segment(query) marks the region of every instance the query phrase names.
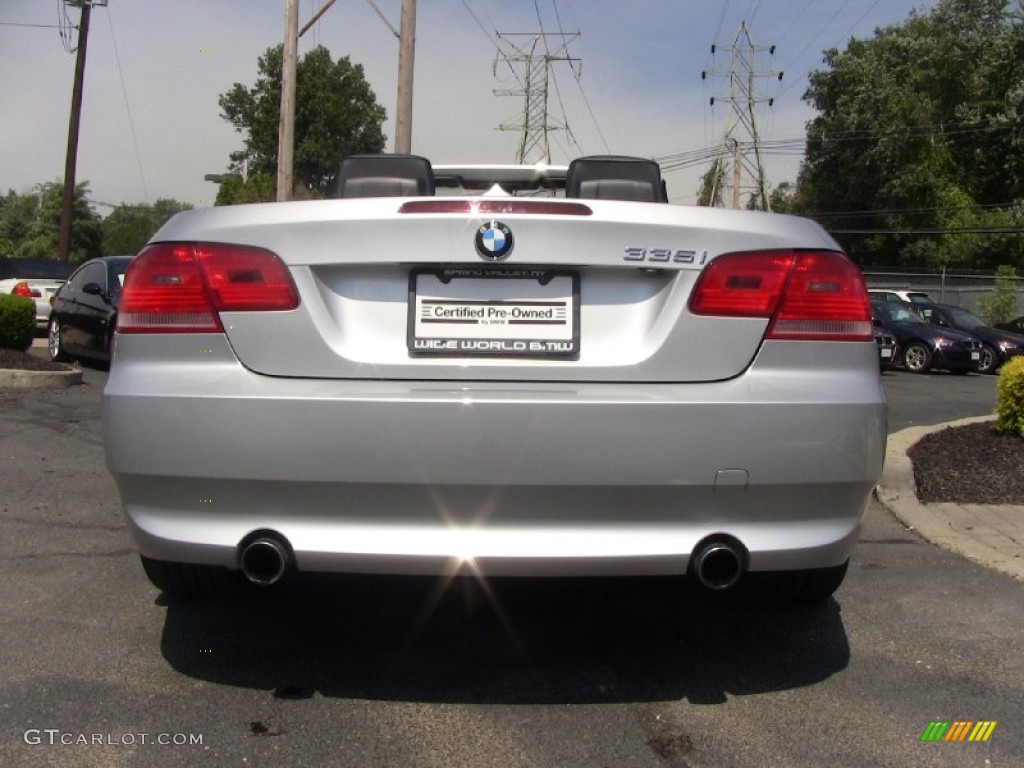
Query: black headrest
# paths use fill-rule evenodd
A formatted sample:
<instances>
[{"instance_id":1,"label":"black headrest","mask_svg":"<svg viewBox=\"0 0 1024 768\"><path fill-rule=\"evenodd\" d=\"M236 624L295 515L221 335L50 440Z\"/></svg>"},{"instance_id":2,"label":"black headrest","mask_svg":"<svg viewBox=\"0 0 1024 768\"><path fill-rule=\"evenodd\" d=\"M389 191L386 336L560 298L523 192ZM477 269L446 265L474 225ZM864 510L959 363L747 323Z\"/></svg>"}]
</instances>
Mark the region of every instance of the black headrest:
<instances>
[{"instance_id":1,"label":"black headrest","mask_svg":"<svg viewBox=\"0 0 1024 768\"><path fill-rule=\"evenodd\" d=\"M667 196L658 164L653 160L621 156L589 156L575 159L569 165L566 177L566 198L604 199L649 202L667 202Z\"/></svg>"},{"instance_id":2,"label":"black headrest","mask_svg":"<svg viewBox=\"0 0 1024 768\"><path fill-rule=\"evenodd\" d=\"M337 180L334 197L338 198L434 196L434 179L431 163L425 158L411 155L380 154L376 155L352 155L343 159Z\"/></svg>"}]
</instances>

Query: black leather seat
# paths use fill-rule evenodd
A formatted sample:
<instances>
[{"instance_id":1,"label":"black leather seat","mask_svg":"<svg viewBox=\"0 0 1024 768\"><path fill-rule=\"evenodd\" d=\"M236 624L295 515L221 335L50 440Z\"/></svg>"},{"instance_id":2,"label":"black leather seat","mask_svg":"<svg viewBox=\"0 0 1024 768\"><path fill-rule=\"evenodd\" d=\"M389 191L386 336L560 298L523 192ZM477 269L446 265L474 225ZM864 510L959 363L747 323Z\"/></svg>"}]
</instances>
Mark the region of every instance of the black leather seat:
<instances>
[{"instance_id":1,"label":"black leather seat","mask_svg":"<svg viewBox=\"0 0 1024 768\"><path fill-rule=\"evenodd\" d=\"M332 198L341 198L432 196L435 190L432 166L426 158L410 155L379 154L375 155L352 155L343 159Z\"/></svg>"},{"instance_id":2,"label":"black leather seat","mask_svg":"<svg viewBox=\"0 0 1024 768\"><path fill-rule=\"evenodd\" d=\"M566 179L566 198L600 199L667 203L667 195L658 164L652 160L622 156L589 156L574 159L568 167Z\"/></svg>"}]
</instances>

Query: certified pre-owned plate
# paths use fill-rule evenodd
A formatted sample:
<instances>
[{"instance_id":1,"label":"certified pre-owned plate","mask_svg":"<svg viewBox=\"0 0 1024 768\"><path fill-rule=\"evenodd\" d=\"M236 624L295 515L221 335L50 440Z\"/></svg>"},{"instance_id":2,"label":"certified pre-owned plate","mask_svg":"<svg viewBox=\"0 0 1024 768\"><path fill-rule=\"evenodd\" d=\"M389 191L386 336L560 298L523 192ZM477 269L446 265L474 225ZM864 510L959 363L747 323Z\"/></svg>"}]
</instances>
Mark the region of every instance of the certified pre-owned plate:
<instances>
[{"instance_id":1,"label":"certified pre-owned plate","mask_svg":"<svg viewBox=\"0 0 1024 768\"><path fill-rule=\"evenodd\" d=\"M575 360L579 354L579 273L536 269L455 268L414 270L410 276L408 342L410 353L416 355L459 356L475 355L509 357L549 357Z\"/></svg>"}]
</instances>

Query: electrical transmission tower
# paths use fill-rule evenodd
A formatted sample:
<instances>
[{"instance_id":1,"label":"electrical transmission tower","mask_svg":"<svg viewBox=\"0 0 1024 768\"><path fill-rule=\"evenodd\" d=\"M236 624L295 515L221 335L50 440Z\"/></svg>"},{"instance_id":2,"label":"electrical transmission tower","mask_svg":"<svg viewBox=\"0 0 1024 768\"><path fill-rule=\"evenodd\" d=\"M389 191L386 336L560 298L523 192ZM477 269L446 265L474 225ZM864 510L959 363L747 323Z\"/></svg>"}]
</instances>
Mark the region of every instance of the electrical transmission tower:
<instances>
[{"instance_id":1,"label":"electrical transmission tower","mask_svg":"<svg viewBox=\"0 0 1024 768\"><path fill-rule=\"evenodd\" d=\"M581 61L568 55L568 46L580 33L498 33L497 38L508 47L499 51L493 68L496 76L500 60L505 62L518 82L519 88L494 90L495 94L501 96L523 96L523 111L520 119L504 123L499 126L501 130L520 132L521 136L516 156L516 163L526 163L530 157L535 161L548 161L550 157L549 132L556 130L568 130L567 125L553 122L548 109L549 84L551 80L551 65L557 61L569 62L572 67ZM548 37L557 37L562 41L555 49L549 49ZM512 39L527 38L525 42L517 45ZM522 65L522 76L516 65Z\"/></svg>"},{"instance_id":2,"label":"electrical transmission tower","mask_svg":"<svg viewBox=\"0 0 1024 768\"><path fill-rule=\"evenodd\" d=\"M709 99L712 107L718 102L726 102L728 109L718 155L705 178L705 185L711 184L708 205L720 204L729 199L733 208L740 208L741 192L746 191L753 195L757 208L770 211L767 179L764 166L763 149L757 122L758 104L773 106L774 98L758 95L756 86L759 79L770 78L782 81L783 73L760 65L758 60L775 54L775 45L759 45L754 43L744 21L730 47L731 59L728 71L706 70L701 73L702 79L719 78L726 81L717 94ZM711 51L714 56L718 46L712 44Z\"/></svg>"}]
</instances>

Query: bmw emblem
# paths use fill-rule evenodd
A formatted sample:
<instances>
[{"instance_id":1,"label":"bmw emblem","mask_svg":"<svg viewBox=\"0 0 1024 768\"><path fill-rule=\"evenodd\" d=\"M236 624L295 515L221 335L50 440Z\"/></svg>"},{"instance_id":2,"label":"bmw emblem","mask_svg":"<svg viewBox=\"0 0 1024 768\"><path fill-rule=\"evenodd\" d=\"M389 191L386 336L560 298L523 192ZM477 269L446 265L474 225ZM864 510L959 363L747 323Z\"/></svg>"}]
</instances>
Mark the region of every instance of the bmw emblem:
<instances>
[{"instance_id":1,"label":"bmw emblem","mask_svg":"<svg viewBox=\"0 0 1024 768\"><path fill-rule=\"evenodd\" d=\"M508 256L514 247L514 239L511 229L502 223L495 220L483 225L476 231L475 244L477 251L482 258L491 261L499 261Z\"/></svg>"}]
</instances>

